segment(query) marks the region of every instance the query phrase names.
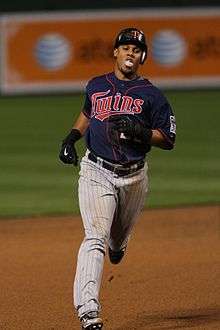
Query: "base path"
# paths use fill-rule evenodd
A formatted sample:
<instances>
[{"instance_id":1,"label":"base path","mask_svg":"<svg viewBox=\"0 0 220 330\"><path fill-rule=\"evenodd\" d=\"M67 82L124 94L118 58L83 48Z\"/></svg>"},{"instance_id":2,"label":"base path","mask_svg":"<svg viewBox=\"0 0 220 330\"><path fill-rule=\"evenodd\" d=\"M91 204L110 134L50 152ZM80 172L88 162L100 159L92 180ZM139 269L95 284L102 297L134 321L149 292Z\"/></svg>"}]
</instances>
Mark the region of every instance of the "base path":
<instances>
[{"instance_id":1,"label":"base path","mask_svg":"<svg viewBox=\"0 0 220 330\"><path fill-rule=\"evenodd\" d=\"M142 213L136 226L125 257L120 265L111 265L106 255L105 265L101 294L102 316L106 330L134 330L139 329L160 330L199 330L220 329L220 206L211 206L170 209L148 210ZM0 220L0 329L6 330L62 330L80 329L78 321L72 307L72 286L78 249L83 236L83 230L80 217L54 217L13 220Z\"/></svg>"}]
</instances>

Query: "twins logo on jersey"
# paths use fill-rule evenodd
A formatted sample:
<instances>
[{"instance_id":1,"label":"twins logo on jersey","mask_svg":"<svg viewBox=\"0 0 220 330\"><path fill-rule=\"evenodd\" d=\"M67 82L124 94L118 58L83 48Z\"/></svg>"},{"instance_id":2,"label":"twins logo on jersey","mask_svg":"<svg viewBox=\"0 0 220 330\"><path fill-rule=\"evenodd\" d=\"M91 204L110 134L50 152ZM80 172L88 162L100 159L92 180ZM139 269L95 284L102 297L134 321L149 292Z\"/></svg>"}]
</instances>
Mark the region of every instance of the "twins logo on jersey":
<instances>
[{"instance_id":1,"label":"twins logo on jersey","mask_svg":"<svg viewBox=\"0 0 220 330\"><path fill-rule=\"evenodd\" d=\"M118 113L127 114L138 114L142 112L142 106L144 102L144 100L137 98L134 99L133 97L127 95L123 95L123 96L119 93L118 93L113 96L111 95L107 96L111 91L110 89L104 92L99 92L92 94L91 101L92 99L92 116L101 121L105 120L107 118L111 115L120 114Z\"/></svg>"}]
</instances>

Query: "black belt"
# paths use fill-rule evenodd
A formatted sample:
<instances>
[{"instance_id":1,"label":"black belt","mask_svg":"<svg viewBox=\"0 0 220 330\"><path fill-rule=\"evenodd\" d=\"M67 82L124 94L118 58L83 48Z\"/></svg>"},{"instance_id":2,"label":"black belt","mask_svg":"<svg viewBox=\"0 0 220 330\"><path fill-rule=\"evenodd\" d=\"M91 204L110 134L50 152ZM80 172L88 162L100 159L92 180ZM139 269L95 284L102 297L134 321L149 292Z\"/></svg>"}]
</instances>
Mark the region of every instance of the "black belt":
<instances>
[{"instance_id":1,"label":"black belt","mask_svg":"<svg viewBox=\"0 0 220 330\"><path fill-rule=\"evenodd\" d=\"M115 165L101 158L90 152L89 151L88 158L88 159L96 163L106 169L118 175L119 176L125 176L133 173L144 167L144 161L142 160L129 166L119 165Z\"/></svg>"}]
</instances>

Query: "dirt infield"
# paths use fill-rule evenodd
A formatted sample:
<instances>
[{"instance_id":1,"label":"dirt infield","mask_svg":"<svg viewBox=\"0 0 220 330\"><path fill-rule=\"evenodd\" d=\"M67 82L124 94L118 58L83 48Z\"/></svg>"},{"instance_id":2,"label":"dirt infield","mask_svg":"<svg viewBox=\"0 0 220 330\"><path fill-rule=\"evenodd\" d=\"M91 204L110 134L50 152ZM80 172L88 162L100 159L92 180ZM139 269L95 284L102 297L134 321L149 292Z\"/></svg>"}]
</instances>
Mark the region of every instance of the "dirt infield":
<instances>
[{"instance_id":1,"label":"dirt infield","mask_svg":"<svg viewBox=\"0 0 220 330\"><path fill-rule=\"evenodd\" d=\"M106 257L101 295L102 313L106 330L128 330L143 329L154 330L199 329L204 330L213 329L220 330L220 206L157 210L150 210L143 212L135 228L126 256L120 265L111 265ZM0 329L14 330L25 329L65 330L80 329L78 321L72 307L72 285L78 249L83 236L82 225L80 219L71 217L59 218L51 218L15 220L0 220Z\"/></svg>"}]
</instances>

